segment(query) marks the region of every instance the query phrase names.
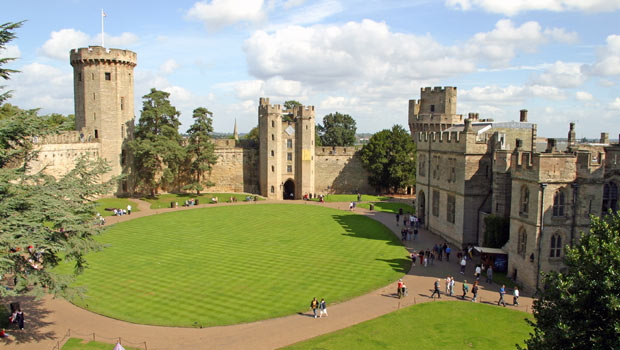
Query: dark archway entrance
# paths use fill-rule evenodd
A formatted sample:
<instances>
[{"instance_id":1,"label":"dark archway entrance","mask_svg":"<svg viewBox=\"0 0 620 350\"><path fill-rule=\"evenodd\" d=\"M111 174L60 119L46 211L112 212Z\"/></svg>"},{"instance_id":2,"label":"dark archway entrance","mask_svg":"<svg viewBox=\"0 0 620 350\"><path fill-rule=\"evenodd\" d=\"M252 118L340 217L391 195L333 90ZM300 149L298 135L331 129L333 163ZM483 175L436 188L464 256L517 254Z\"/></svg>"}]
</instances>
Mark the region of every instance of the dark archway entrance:
<instances>
[{"instance_id":1,"label":"dark archway entrance","mask_svg":"<svg viewBox=\"0 0 620 350\"><path fill-rule=\"evenodd\" d=\"M295 197L295 185L294 180L290 179L288 179L284 184L283 199L287 200L288 199L294 199Z\"/></svg>"},{"instance_id":2,"label":"dark archway entrance","mask_svg":"<svg viewBox=\"0 0 620 350\"><path fill-rule=\"evenodd\" d=\"M425 199L425 195L423 191L420 191L420 192L417 197L418 206L419 206L417 214L419 221L422 226L424 226L425 222L425 217L426 211L425 207L426 205Z\"/></svg>"}]
</instances>

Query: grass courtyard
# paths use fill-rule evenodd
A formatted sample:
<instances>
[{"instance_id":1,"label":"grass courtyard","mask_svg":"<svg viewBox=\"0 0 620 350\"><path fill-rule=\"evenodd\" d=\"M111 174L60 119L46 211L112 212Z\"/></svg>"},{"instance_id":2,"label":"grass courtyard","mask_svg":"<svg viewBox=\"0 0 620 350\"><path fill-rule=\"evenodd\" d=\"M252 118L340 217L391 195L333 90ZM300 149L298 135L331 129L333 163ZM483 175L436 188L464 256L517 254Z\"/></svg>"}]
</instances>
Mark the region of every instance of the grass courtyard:
<instances>
[{"instance_id":1,"label":"grass courtyard","mask_svg":"<svg viewBox=\"0 0 620 350\"><path fill-rule=\"evenodd\" d=\"M186 200L192 199L198 199L201 205L202 204L212 203L212 198L217 197L219 203L225 203L230 202L230 198L233 197L239 202L245 201L248 196L253 198L257 195L250 194L230 193L201 193L200 197L194 193L186 193L182 194L163 194L159 195L154 198L148 197L143 198L143 200L148 202L151 204L150 208L153 209L170 208L170 202L176 202L180 206L182 206ZM265 199L259 196L257 196L258 201Z\"/></svg>"},{"instance_id":2,"label":"grass courtyard","mask_svg":"<svg viewBox=\"0 0 620 350\"><path fill-rule=\"evenodd\" d=\"M101 342L91 341L87 341L77 338L69 338L61 349L64 350L108 350L113 349L115 345L107 343ZM125 345L123 347L127 350L143 350L144 347L141 348L129 347Z\"/></svg>"},{"instance_id":3,"label":"grass courtyard","mask_svg":"<svg viewBox=\"0 0 620 350\"><path fill-rule=\"evenodd\" d=\"M409 270L410 263L406 251L395 236L382 224L360 215L318 206L283 204L215 207L168 213L135 219L112 226L97 238L108 247L87 256L89 267L77 280L77 285L87 287L86 298L72 300L75 304L100 314L136 323L188 327L225 325L283 316L306 310L312 297L324 298L330 303L349 299L393 282ZM62 266L68 272L69 264Z\"/></svg>"},{"instance_id":4,"label":"grass courtyard","mask_svg":"<svg viewBox=\"0 0 620 350\"><path fill-rule=\"evenodd\" d=\"M415 305L345 329L324 335L283 348L289 350L308 350L312 349L331 350L341 349L372 350L377 349L392 350L413 349L440 350L465 349L515 349L517 343L522 346L531 329L523 319L527 318L532 319L531 315L523 312L477 303L453 301L431 302Z\"/></svg>"},{"instance_id":5,"label":"grass courtyard","mask_svg":"<svg viewBox=\"0 0 620 350\"><path fill-rule=\"evenodd\" d=\"M357 194L329 194L324 197L324 202L348 202L357 201ZM366 201L385 201L390 199L391 197L370 195L366 194L362 194L361 201L365 202ZM319 201L319 197L310 199L310 200L315 201Z\"/></svg>"},{"instance_id":6,"label":"grass courtyard","mask_svg":"<svg viewBox=\"0 0 620 350\"><path fill-rule=\"evenodd\" d=\"M132 207L132 212L139 212L138 204L130 199L122 198L103 198L95 201L96 205L96 211L101 215L105 217L113 215L113 211L106 211L105 209L107 208L126 209L129 203Z\"/></svg>"}]
</instances>

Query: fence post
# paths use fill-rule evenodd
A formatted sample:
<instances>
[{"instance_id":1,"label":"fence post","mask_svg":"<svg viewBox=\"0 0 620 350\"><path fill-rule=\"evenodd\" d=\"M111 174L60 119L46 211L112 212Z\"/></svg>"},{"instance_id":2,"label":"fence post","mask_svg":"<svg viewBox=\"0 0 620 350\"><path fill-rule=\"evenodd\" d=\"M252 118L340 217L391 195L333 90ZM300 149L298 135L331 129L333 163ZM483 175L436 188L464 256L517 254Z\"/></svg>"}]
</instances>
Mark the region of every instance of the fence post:
<instances>
[{"instance_id":1,"label":"fence post","mask_svg":"<svg viewBox=\"0 0 620 350\"><path fill-rule=\"evenodd\" d=\"M95 332L93 332L93 341L95 341Z\"/></svg>"},{"instance_id":2,"label":"fence post","mask_svg":"<svg viewBox=\"0 0 620 350\"><path fill-rule=\"evenodd\" d=\"M144 342L145 350L148 350L147 346L147 342L146 341Z\"/></svg>"}]
</instances>

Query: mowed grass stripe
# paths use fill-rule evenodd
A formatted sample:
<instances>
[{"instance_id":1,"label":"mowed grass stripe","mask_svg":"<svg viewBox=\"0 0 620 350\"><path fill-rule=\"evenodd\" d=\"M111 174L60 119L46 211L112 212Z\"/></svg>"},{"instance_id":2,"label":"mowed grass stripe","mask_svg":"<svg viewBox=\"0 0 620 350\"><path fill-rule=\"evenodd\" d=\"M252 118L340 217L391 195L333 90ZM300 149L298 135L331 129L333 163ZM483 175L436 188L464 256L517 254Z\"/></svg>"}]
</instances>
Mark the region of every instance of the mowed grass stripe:
<instances>
[{"instance_id":1,"label":"mowed grass stripe","mask_svg":"<svg viewBox=\"0 0 620 350\"><path fill-rule=\"evenodd\" d=\"M190 327L232 324L282 316L307 310L311 297L325 297L328 303L344 300L365 293L395 280L410 268L407 253L398 240L384 225L363 216L327 208L307 205L263 204L242 206L214 207L155 215L117 224L97 238L108 246L103 251L87 255L90 268L77 280L77 285L88 286L87 299L72 301L95 312L136 323Z\"/></svg>"}]
</instances>

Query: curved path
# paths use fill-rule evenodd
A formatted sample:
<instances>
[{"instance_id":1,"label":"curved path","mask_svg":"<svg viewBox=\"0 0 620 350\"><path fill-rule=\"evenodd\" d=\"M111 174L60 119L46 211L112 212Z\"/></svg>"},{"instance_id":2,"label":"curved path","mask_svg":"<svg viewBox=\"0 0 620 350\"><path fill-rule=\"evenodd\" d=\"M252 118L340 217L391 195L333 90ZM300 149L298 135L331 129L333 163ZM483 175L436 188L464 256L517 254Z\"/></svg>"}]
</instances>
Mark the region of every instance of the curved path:
<instances>
[{"instance_id":1,"label":"curved path","mask_svg":"<svg viewBox=\"0 0 620 350\"><path fill-rule=\"evenodd\" d=\"M7 330L10 336L0 340L7 349L35 349L50 350L68 335L92 340L94 331L96 340L112 343L120 336L123 345L142 348L146 346L149 350L168 349L274 349L351 326L383 315L415 303L434 301L430 297L434 280L440 278L443 293L445 276L456 277L455 293L461 292L461 282L465 279L473 280L473 266L468 266L465 276L461 275L455 258L449 262L436 261L434 266L423 267L417 264L402 278L409 289L409 296L400 300L395 297L395 283L342 303L328 305L329 317L318 319L311 317L311 312L244 324L212 327L203 329L150 326L130 323L95 314L75 306L61 298L55 299L48 296L40 300L24 297L20 298L26 319L26 329L22 331L13 329ZM197 207L208 207L214 204L205 204L188 208L150 210L148 202L136 200L139 204L140 211L127 216L107 218L107 225L140 217L178 210L190 210ZM394 214L373 211L357 208L355 212L365 215L383 223L400 237L400 228L396 226ZM435 243L443 242L438 237L424 230L420 230L418 241L405 242L408 250L430 248ZM482 283L479 298L481 302L496 304L499 286ZM303 205L322 205L348 211L348 203L320 203L301 201L286 201ZM531 311L532 299L522 295L518 309L522 311ZM260 200L259 204L239 202L231 205L262 205L277 202ZM509 290L504 300L511 303L512 298ZM442 294L442 300L458 300Z\"/></svg>"}]
</instances>

